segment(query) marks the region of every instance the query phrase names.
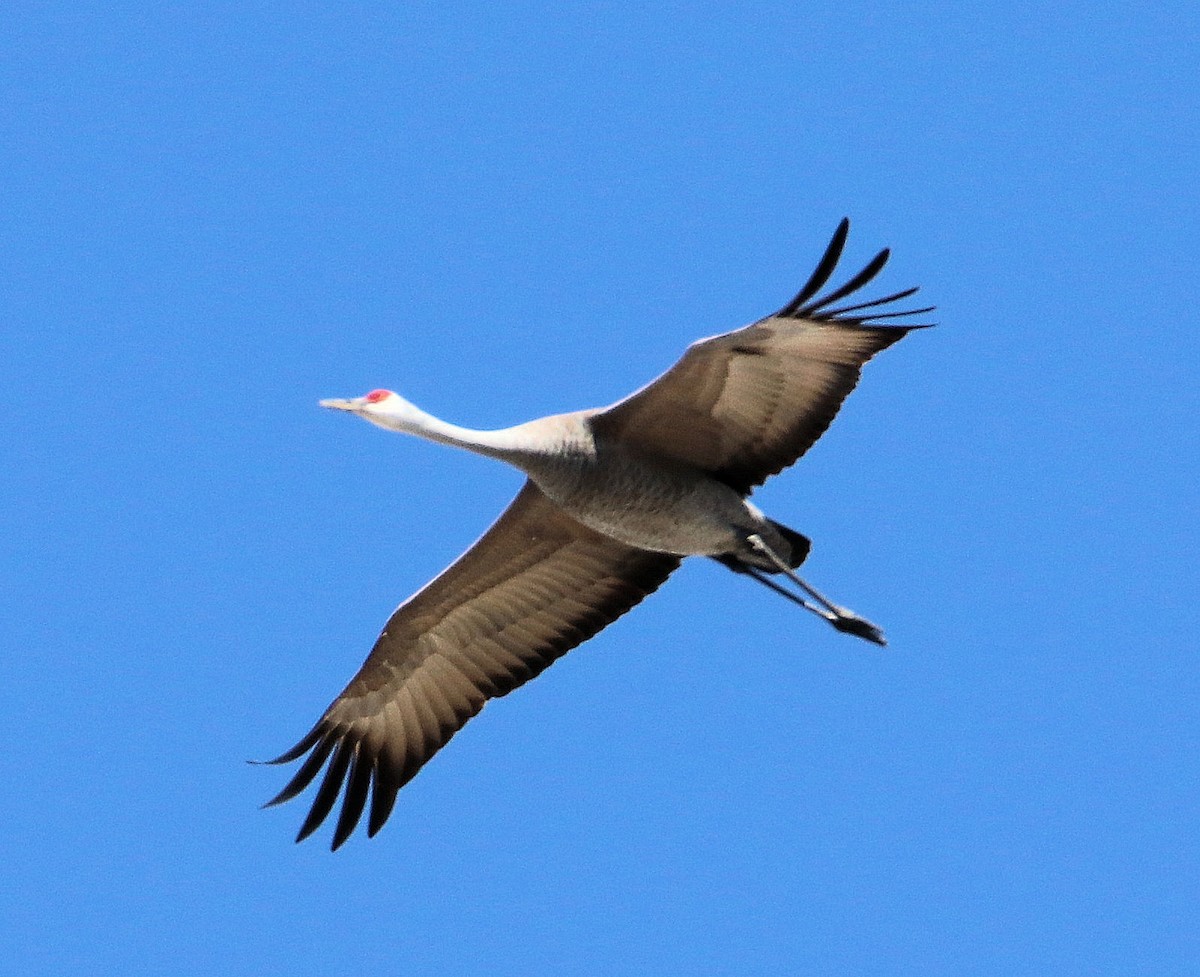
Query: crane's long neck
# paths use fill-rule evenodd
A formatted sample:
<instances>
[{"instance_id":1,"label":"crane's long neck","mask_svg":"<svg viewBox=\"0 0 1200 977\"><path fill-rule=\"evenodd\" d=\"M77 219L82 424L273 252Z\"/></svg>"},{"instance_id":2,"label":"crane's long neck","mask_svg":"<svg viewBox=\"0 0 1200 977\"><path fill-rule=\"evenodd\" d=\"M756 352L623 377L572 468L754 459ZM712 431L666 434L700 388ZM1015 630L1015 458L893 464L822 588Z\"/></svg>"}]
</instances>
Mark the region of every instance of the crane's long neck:
<instances>
[{"instance_id":1,"label":"crane's long neck","mask_svg":"<svg viewBox=\"0 0 1200 977\"><path fill-rule=\"evenodd\" d=\"M401 424L388 425L394 429L435 442L490 456L501 457L506 453L519 447L509 430L477 430L449 423L425 412L414 409L413 414Z\"/></svg>"},{"instance_id":2,"label":"crane's long neck","mask_svg":"<svg viewBox=\"0 0 1200 977\"><path fill-rule=\"evenodd\" d=\"M505 461L528 472L531 461L568 450L579 440L581 432L577 423L572 423L569 416L557 417L497 430L475 430L446 422L397 397L397 404L389 404L389 410L366 417L379 426Z\"/></svg>"}]
</instances>

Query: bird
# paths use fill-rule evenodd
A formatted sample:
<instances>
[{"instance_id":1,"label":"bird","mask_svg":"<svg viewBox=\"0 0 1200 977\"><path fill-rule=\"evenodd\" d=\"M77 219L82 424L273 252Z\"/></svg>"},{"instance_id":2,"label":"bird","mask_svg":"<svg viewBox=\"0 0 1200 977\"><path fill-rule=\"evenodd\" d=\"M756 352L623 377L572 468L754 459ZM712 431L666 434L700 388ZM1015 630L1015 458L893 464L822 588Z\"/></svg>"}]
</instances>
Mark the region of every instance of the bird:
<instances>
[{"instance_id":1,"label":"bird","mask_svg":"<svg viewBox=\"0 0 1200 977\"><path fill-rule=\"evenodd\" d=\"M301 741L268 764L285 764L306 758L289 782L264 808L294 799L326 770L295 841L303 841L320 826L343 796L330 847L337 850L355 830L369 804L367 835L372 838L390 817L400 790L490 699L506 695L655 592L687 556L707 556L773 590L846 633L883 646L884 634L875 624L828 599L795 574L811 548L807 537L767 517L748 500L752 490L796 461L824 434L871 357L927 323L912 321L935 308L895 309L916 287L867 301L836 305L877 277L891 253L885 248L845 283L820 296L842 256L850 224L843 218L806 284L784 308L741 329L699 340L665 374L609 407L559 414L498 430L472 430L437 419L390 390L376 389L358 398L321 400L319 406L359 416L375 425L499 460L522 470L527 480L505 512L461 557L393 612L360 670Z\"/></svg>"}]
</instances>

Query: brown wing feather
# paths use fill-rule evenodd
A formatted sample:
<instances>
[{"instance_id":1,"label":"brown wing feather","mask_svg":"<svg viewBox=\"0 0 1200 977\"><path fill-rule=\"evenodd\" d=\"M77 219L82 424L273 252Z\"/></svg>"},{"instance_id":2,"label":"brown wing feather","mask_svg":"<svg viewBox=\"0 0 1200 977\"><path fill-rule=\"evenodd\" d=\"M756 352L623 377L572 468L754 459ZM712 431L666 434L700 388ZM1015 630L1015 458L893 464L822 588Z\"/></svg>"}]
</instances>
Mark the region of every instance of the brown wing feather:
<instances>
[{"instance_id":1,"label":"brown wing feather","mask_svg":"<svg viewBox=\"0 0 1200 977\"><path fill-rule=\"evenodd\" d=\"M499 520L460 559L394 612L362 668L307 736L273 763L286 763L311 753L291 781L269 804L283 803L303 791L329 761L326 774L297 840L307 837L329 814L344 786L343 805L332 840L335 850L355 828L371 795L368 834L374 836L390 814L398 791L490 698L503 695L540 673L557 658L593 635L655 590L679 564L679 558L635 549L581 526L550 501L529 481Z\"/></svg>"},{"instance_id":2,"label":"brown wing feather","mask_svg":"<svg viewBox=\"0 0 1200 977\"><path fill-rule=\"evenodd\" d=\"M874 322L928 312L929 308L900 311L879 311L917 291L912 288L880 299L832 309L826 307L867 284L885 265L889 253L883 250L854 278L822 298L814 298L833 272L846 238L849 223L843 220L813 275L798 295L778 313L742 329L694 343L678 363L652 383L591 418L598 436L619 440L657 457L668 457L714 475L744 494L798 459L824 433L858 380L863 363L919 325L881 326Z\"/></svg>"}]
</instances>

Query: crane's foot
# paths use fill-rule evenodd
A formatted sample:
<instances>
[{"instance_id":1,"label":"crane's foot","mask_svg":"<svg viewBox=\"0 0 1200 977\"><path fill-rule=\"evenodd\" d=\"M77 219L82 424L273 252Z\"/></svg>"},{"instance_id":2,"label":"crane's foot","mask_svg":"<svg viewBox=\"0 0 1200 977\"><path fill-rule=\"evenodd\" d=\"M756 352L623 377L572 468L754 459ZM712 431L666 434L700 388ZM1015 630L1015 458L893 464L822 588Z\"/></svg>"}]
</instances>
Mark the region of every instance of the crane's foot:
<instances>
[{"instance_id":1,"label":"crane's foot","mask_svg":"<svg viewBox=\"0 0 1200 977\"><path fill-rule=\"evenodd\" d=\"M886 646L887 642L881 629L864 618L847 609L835 605L833 613L825 618L836 630L859 637L882 646Z\"/></svg>"}]
</instances>

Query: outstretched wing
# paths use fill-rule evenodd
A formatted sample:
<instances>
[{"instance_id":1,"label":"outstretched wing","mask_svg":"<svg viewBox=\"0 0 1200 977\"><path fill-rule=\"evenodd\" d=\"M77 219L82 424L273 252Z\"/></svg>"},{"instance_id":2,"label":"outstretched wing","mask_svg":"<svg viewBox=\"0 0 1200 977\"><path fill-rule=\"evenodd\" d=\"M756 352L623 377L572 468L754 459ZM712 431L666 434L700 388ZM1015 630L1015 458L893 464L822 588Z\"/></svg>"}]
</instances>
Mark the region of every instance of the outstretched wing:
<instances>
[{"instance_id":1,"label":"outstretched wing","mask_svg":"<svg viewBox=\"0 0 1200 977\"><path fill-rule=\"evenodd\" d=\"M849 222L843 219L808 283L784 309L747 327L693 343L677 364L644 388L590 418L599 436L615 439L655 457L668 457L709 473L744 493L794 462L824 433L858 380L863 363L922 324L880 325L885 321L923 314L933 307L892 312L893 304L917 292L915 287L874 300L836 307L837 302L869 283L886 264L890 252L885 249L843 285L818 298L841 256L848 232Z\"/></svg>"},{"instance_id":2,"label":"outstretched wing","mask_svg":"<svg viewBox=\"0 0 1200 977\"><path fill-rule=\"evenodd\" d=\"M368 834L373 836L388 818L399 790L490 698L502 696L533 677L652 593L681 562L678 557L635 549L582 526L547 499L533 483L528 481L504 514L461 558L395 611L359 672L300 743L271 763L287 763L309 754L291 781L269 804L284 803L304 790L322 768L328 767L297 840L303 840L325 820L345 785L344 798L331 846L337 849L356 827L371 793Z\"/></svg>"}]
</instances>

